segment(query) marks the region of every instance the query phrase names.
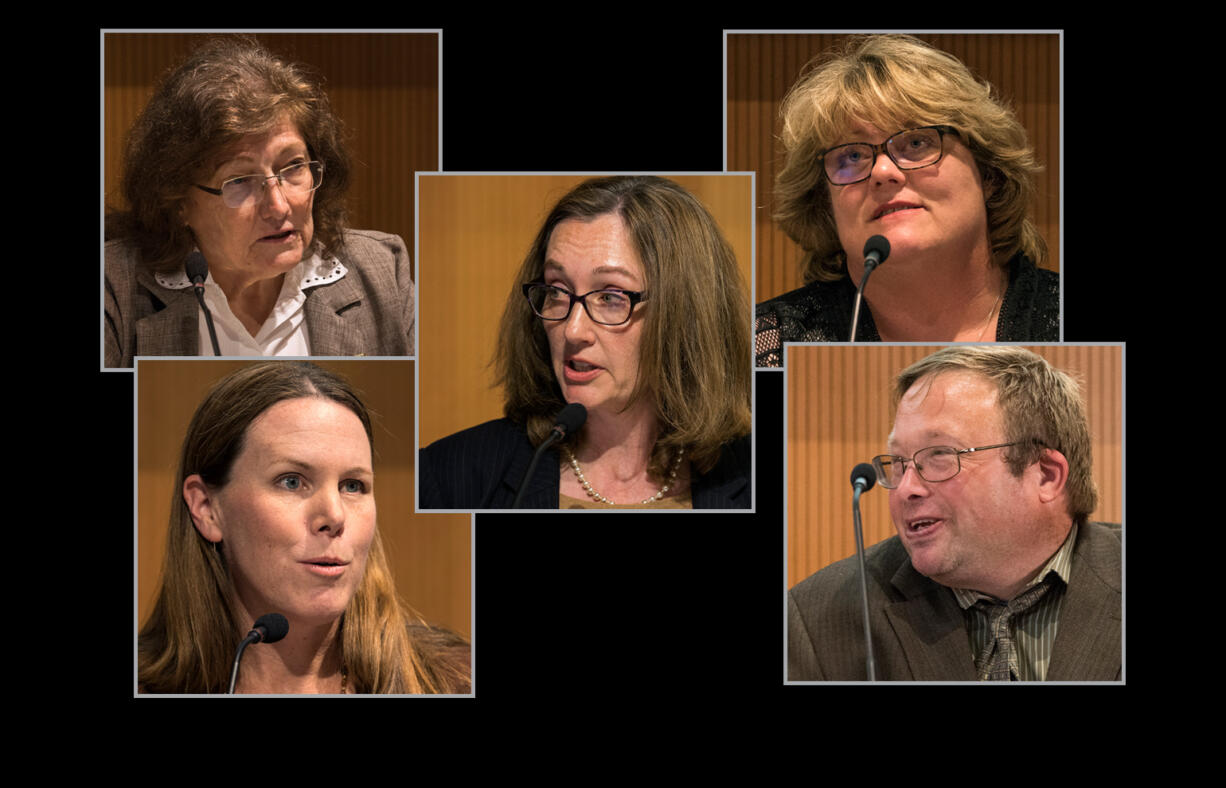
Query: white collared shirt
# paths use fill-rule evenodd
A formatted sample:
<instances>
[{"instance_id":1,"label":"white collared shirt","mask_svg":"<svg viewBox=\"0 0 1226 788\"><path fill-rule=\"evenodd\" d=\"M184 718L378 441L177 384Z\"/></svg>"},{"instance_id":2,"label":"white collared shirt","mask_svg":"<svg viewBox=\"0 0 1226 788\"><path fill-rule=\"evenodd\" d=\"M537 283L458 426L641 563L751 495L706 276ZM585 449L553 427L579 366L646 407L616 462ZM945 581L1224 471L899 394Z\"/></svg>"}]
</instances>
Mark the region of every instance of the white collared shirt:
<instances>
[{"instance_id":1,"label":"white collared shirt","mask_svg":"<svg viewBox=\"0 0 1226 788\"><path fill-rule=\"evenodd\" d=\"M283 284L272 311L257 333L253 337L231 309L227 298L210 273L204 284L204 300L212 316L220 353L224 356L310 356L310 347L303 306L308 288L334 282L345 276L348 270L336 257L323 258L317 253L301 262L284 275ZM184 289L192 286L184 271L154 275L160 285L169 289ZM198 310L199 339L198 354L202 356L214 356L204 311Z\"/></svg>"}]
</instances>

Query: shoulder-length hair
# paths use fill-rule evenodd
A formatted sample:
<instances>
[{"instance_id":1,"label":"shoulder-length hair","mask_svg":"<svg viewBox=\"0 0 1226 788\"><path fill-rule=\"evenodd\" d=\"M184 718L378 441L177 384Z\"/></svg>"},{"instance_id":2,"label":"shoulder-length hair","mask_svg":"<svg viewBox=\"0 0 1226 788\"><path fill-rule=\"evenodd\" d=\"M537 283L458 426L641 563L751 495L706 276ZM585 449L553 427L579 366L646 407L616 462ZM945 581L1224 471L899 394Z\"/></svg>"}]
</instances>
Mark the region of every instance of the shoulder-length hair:
<instances>
[{"instance_id":1,"label":"shoulder-length hair","mask_svg":"<svg viewBox=\"0 0 1226 788\"><path fill-rule=\"evenodd\" d=\"M225 693L234 650L252 623L239 618L236 591L223 553L196 530L182 493L185 478L198 473L209 487L225 487L234 463L243 448L249 425L276 402L303 397L324 397L340 404L358 415L374 450L370 413L346 380L309 362L264 362L246 366L222 379L212 388L194 414L184 441L173 496L161 586L152 611L138 637L138 682L141 693ZM454 647L446 649L412 639L410 630L422 630L423 623L396 592L379 534L376 528L362 581L342 616L340 631L342 657L355 691L365 693L426 693L467 691L467 666Z\"/></svg>"},{"instance_id":2,"label":"shoulder-length hair","mask_svg":"<svg viewBox=\"0 0 1226 788\"><path fill-rule=\"evenodd\" d=\"M230 148L246 135L266 133L287 117L306 141L311 158L324 164L324 177L313 198L314 248L336 247L340 243L346 219L345 195L350 181L350 158L339 119L334 115L320 79L302 65L289 63L247 36L212 39L164 77L126 138L121 191L127 207L111 211L107 218L106 237L124 239L135 247L145 265L156 270L178 270L196 243L180 212L193 185L211 176Z\"/></svg>"},{"instance_id":3,"label":"shoulder-length hair","mask_svg":"<svg viewBox=\"0 0 1226 788\"><path fill-rule=\"evenodd\" d=\"M804 281L832 281L842 277L847 260L833 219L830 189L822 173L822 154L857 122L869 123L887 133L911 127L949 126L970 150L980 170L985 197L989 237L994 262L1004 267L1019 251L1041 266L1047 255L1046 243L1028 214L1036 190L1034 176L1040 169L1022 124L995 95L991 84L979 81L958 59L916 38L903 35L851 36L844 50L817 57L806 69L781 103L782 141L787 159L775 183L775 217L782 229L805 250Z\"/></svg>"},{"instance_id":4,"label":"shoulder-length hair","mask_svg":"<svg viewBox=\"0 0 1226 788\"><path fill-rule=\"evenodd\" d=\"M1068 512L1076 523L1084 524L1097 507L1097 493L1092 474L1092 443L1080 385L1071 375L1050 365L1044 358L1025 348L1000 345L958 345L944 348L914 363L898 374L892 393L895 409L908 390L921 381L929 381L944 372L971 372L990 380L996 387L998 408L1007 442L1018 444L1005 449L1005 459L1015 477L1039 459L1045 449L1057 450L1067 459L1069 467L1066 489Z\"/></svg>"},{"instance_id":5,"label":"shoulder-length hair","mask_svg":"<svg viewBox=\"0 0 1226 788\"><path fill-rule=\"evenodd\" d=\"M553 370L545 328L521 294L521 284L541 281L550 237L557 224L568 219L587 220L614 213L624 221L645 271L645 322L641 340L639 377L631 402L653 394L661 429L648 470L662 478L667 460L683 447L691 463L701 474L716 465L722 444L750 432L751 354L749 340L749 312L745 285L732 250L712 216L696 198L673 181L654 176L615 176L589 179L564 196L548 214L518 272L503 313L495 366L506 396L504 411L508 419L525 425L534 444L547 436L557 412L565 404Z\"/></svg>"}]
</instances>

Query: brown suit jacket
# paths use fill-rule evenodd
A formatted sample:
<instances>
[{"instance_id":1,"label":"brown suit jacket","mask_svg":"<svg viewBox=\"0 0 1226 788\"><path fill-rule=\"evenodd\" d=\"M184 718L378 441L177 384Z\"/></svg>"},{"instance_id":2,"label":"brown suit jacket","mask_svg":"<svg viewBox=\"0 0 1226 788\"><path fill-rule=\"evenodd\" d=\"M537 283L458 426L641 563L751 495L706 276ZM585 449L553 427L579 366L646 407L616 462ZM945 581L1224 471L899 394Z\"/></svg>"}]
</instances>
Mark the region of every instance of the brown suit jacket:
<instances>
[{"instance_id":1,"label":"brown suit jacket","mask_svg":"<svg viewBox=\"0 0 1226 788\"><path fill-rule=\"evenodd\" d=\"M949 590L915 571L897 535L865 550L870 623L873 642L875 671L877 680L924 681L973 681L977 678L963 612ZM1118 525L1089 522L1078 529L1071 571L1047 675L1047 681L1116 681L1121 679L1122 637L1121 529ZM854 555L817 572L788 592L788 679L794 681L863 681L867 680L858 562Z\"/></svg>"},{"instance_id":2,"label":"brown suit jacket","mask_svg":"<svg viewBox=\"0 0 1226 788\"><path fill-rule=\"evenodd\" d=\"M415 353L414 287L407 249L401 237L376 231L346 230L342 244L333 254L349 269L347 275L332 283L309 288L304 306L308 334L313 356L406 356ZM198 305L191 288L176 290L161 287L150 270L136 261L134 251L122 241L110 241L105 246L105 274L104 323L106 367L132 367L135 356L197 355L199 350Z\"/></svg>"}]
</instances>

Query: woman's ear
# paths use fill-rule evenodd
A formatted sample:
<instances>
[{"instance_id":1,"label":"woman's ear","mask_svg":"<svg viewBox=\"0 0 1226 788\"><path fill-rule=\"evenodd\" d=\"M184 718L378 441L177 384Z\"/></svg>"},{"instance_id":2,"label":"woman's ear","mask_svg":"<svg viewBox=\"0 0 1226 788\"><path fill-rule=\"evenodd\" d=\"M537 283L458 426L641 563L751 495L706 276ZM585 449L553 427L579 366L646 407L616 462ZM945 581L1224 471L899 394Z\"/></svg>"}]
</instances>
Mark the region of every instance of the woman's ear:
<instances>
[{"instance_id":1,"label":"woman's ear","mask_svg":"<svg viewBox=\"0 0 1226 788\"><path fill-rule=\"evenodd\" d=\"M196 528L207 541L217 543L222 542L223 536L217 509L217 500L215 494L206 484L199 474L194 474L187 477L184 482L182 494Z\"/></svg>"}]
</instances>

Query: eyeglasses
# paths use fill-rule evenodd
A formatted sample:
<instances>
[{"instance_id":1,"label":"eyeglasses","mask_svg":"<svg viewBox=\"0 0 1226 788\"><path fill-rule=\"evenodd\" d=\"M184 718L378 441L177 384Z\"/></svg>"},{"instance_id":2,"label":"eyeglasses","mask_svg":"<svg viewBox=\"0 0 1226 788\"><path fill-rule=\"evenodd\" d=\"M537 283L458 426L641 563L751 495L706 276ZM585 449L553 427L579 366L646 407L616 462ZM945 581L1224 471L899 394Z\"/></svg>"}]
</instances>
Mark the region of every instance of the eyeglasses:
<instances>
[{"instance_id":1,"label":"eyeglasses","mask_svg":"<svg viewBox=\"0 0 1226 788\"><path fill-rule=\"evenodd\" d=\"M231 208L239 208L250 200L263 197L263 192L269 180L275 179L284 192L295 195L302 195L314 191L321 185L324 167L323 163L318 161L302 161L292 163L272 175L249 175L226 179L218 190L196 184L196 187L208 193L221 196L224 204Z\"/></svg>"},{"instance_id":2,"label":"eyeglasses","mask_svg":"<svg viewBox=\"0 0 1226 788\"><path fill-rule=\"evenodd\" d=\"M878 455L871 460L877 475L877 480L885 489L894 489L900 485L906 470L906 464L910 462L922 480L932 483L946 481L957 475L961 471L960 456L964 454L1017 445L1018 441L973 448L962 449L946 446L933 446L919 450L910 459L895 455Z\"/></svg>"},{"instance_id":3,"label":"eyeglasses","mask_svg":"<svg viewBox=\"0 0 1226 788\"><path fill-rule=\"evenodd\" d=\"M568 319L575 302L581 303L589 316L596 323L613 326L628 322L637 303L645 300L644 293L617 289L600 289L581 295L576 295L562 288L541 283L522 284L522 290L535 314L542 319L558 321Z\"/></svg>"},{"instance_id":4,"label":"eyeglasses","mask_svg":"<svg viewBox=\"0 0 1226 788\"><path fill-rule=\"evenodd\" d=\"M954 130L946 126L931 126L897 132L880 145L865 143L850 143L830 148L822 153L823 171L832 185L848 185L869 179L878 155L884 152L900 170L912 170L931 166L940 161L943 155L943 134Z\"/></svg>"}]
</instances>

